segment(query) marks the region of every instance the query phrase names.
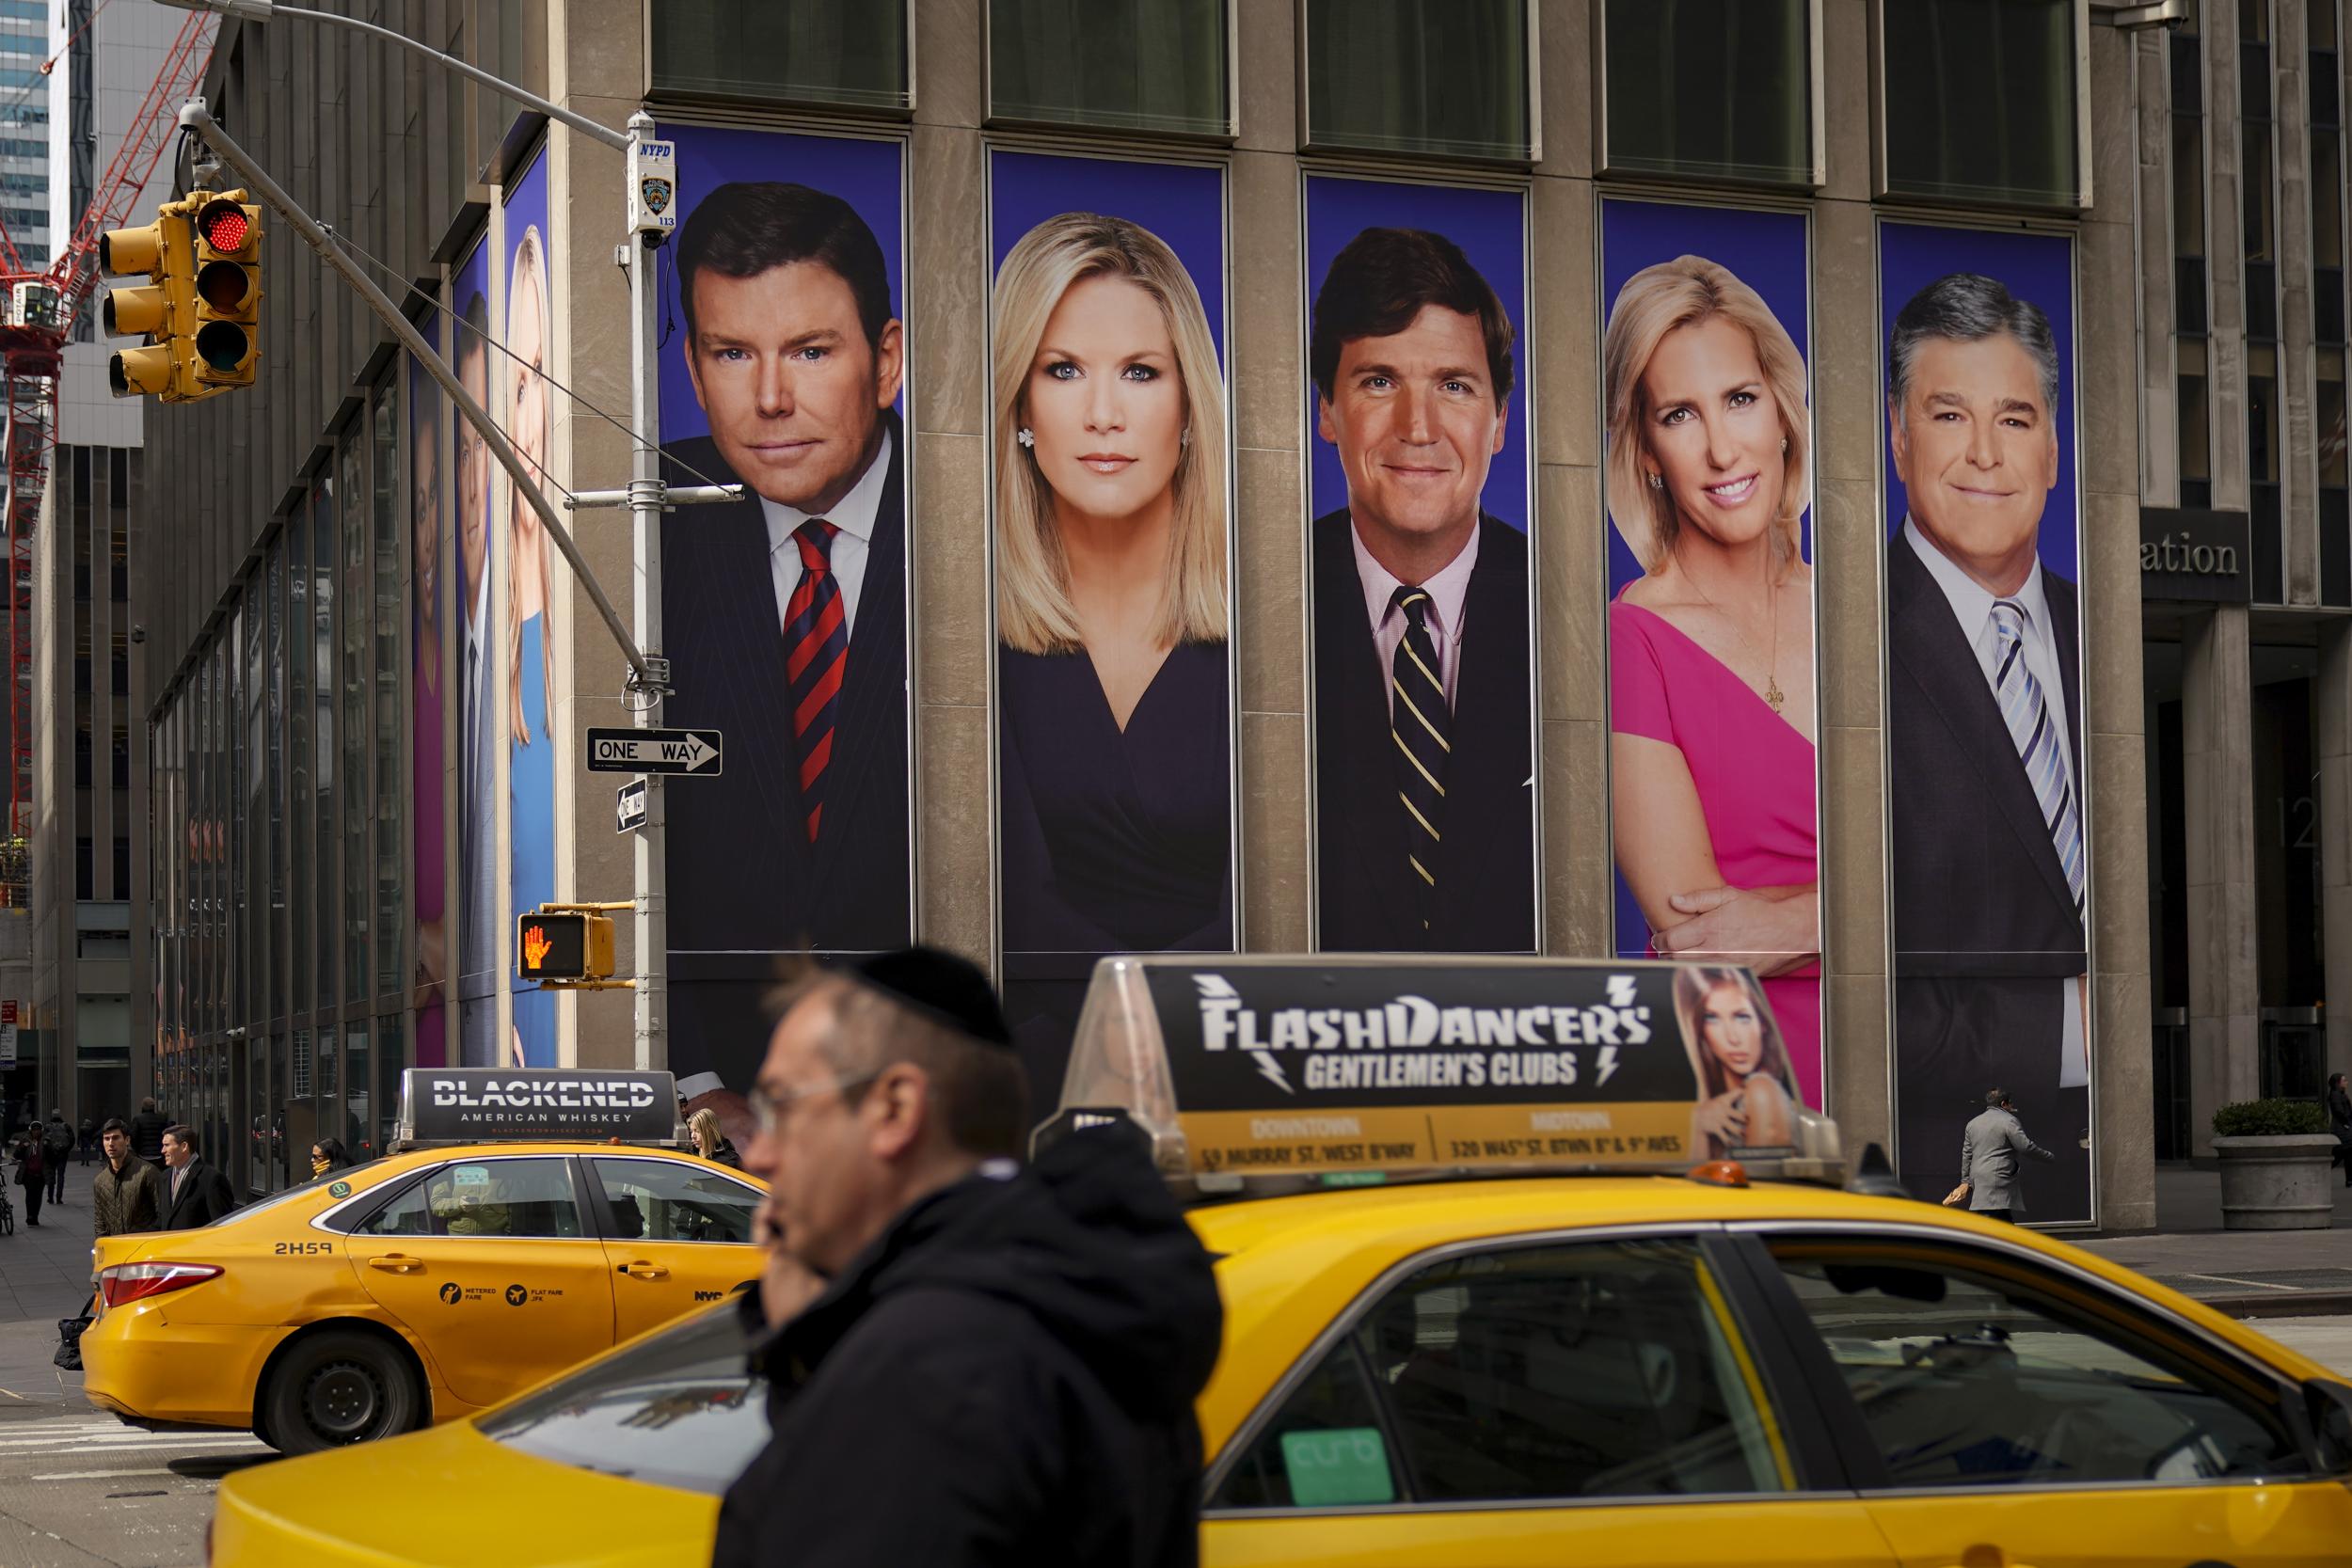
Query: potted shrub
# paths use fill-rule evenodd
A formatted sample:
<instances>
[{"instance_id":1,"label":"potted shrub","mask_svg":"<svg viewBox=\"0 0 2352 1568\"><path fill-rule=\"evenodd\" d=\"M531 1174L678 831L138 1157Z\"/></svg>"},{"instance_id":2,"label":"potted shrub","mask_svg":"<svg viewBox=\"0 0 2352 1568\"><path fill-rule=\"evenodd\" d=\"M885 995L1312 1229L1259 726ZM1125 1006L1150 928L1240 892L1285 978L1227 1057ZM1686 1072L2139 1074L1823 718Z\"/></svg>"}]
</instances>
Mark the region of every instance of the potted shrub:
<instances>
[{"instance_id":1,"label":"potted shrub","mask_svg":"<svg viewBox=\"0 0 2352 1568\"><path fill-rule=\"evenodd\" d=\"M2224 1104L2213 1115L2214 1147L2218 1157L2225 1228L2266 1230L2329 1227L2332 1224L2331 1157L2338 1146L2321 1107L2312 1100L2274 1099Z\"/></svg>"}]
</instances>

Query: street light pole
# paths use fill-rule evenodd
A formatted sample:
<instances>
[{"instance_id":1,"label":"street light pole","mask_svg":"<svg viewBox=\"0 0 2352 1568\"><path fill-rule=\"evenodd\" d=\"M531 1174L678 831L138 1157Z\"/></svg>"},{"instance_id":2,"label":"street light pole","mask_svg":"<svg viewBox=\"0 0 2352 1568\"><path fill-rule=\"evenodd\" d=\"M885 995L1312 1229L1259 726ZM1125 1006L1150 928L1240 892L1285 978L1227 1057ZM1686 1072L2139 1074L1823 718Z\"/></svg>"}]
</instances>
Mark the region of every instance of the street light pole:
<instances>
[{"instance_id":1,"label":"street light pole","mask_svg":"<svg viewBox=\"0 0 2352 1568\"><path fill-rule=\"evenodd\" d=\"M630 311L632 468L628 489L633 518L633 623L640 646L659 650L663 641L660 530L665 496L660 469L658 371L659 293L655 261L662 232L630 231L620 252L629 279ZM636 893L634 948L638 975L634 1005L634 1066L641 1070L666 1067L666 792L662 774L644 775L644 815L632 847ZM624 175L631 182L629 208L633 214L642 209L636 154L651 140L656 122L642 109L630 115L627 142L631 153ZM660 727L667 680L637 694L635 723L641 728ZM666 197L660 211L675 212Z\"/></svg>"}]
</instances>

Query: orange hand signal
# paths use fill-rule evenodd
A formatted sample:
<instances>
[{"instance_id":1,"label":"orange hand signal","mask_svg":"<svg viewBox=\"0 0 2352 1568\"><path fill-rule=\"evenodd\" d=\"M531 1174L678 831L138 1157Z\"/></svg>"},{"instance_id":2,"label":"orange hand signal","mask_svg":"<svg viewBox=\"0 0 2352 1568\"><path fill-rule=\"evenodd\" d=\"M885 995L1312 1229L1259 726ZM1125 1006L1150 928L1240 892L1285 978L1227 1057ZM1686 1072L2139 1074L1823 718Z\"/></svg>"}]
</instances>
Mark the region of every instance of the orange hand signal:
<instances>
[{"instance_id":1,"label":"orange hand signal","mask_svg":"<svg viewBox=\"0 0 2352 1568\"><path fill-rule=\"evenodd\" d=\"M546 935L543 927L534 925L525 929L523 943L525 968L531 970L540 969L552 944Z\"/></svg>"}]
</instances>

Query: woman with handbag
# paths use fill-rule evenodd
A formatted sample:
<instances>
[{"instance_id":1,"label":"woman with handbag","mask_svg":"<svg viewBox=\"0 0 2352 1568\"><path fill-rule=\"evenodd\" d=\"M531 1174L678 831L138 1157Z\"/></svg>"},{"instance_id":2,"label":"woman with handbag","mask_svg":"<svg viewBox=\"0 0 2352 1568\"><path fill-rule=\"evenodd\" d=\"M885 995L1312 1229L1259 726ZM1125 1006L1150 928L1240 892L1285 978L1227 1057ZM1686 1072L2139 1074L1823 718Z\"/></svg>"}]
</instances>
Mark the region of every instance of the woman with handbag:
<instances>
[{"instance_id":1,"label":"woman with handbag","mask_svg":"<svg viewBox=\"0 0 2352 1568\"><path fill-rule=\"evenodd\" d=\"M39 1227L40 1214L47 1186L43 1128L37 1124L18 1137L10 1153L15 1165L12 1180L24 1193L27 1226Z\"/></svg>"}]
</instances>

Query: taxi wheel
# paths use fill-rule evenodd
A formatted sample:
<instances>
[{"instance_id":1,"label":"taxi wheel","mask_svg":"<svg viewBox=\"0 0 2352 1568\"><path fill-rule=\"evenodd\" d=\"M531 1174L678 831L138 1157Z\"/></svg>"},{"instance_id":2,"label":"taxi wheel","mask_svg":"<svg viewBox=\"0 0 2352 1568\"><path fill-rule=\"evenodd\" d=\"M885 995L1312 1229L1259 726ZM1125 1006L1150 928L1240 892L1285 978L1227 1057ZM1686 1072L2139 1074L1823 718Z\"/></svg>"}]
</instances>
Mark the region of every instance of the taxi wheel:
<instances>
[{"instance_id":1,"label":"taxi wheel","mask_svg":"<svg viewBox=\"0 0 2352 1568\"><path fill-rule=\"evenodd\" d=\"M269 1393L255 1430L282 1453L294 1455L395 1435L421 1425L421 1404L416 1376L400 1350L367 1333L331 1329L294 1344L271 1377Z\"/></svg>"}]
</instances>

